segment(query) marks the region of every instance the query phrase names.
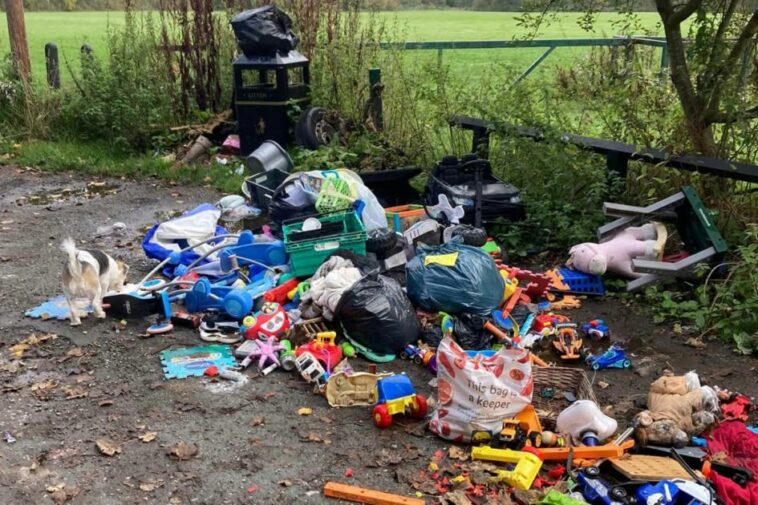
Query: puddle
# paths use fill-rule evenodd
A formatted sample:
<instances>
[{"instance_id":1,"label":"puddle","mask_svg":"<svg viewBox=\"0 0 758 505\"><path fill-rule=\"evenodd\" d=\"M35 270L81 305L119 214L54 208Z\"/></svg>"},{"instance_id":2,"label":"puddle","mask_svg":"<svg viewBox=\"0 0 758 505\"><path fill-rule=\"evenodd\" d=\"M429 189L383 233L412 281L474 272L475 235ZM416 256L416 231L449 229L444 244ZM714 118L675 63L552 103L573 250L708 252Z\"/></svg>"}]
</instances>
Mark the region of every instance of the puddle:
<instances>
[{"instance_id":1,"label":"puddle","mask_svg":"<svg viewBox=\"0 0 758 505\"><path fill-rule=\"evenodd\" d=\"M80 198L91 199L97 197L116 194L119 189L119 185L103 182L94 181L88 183L83 187L74 188L70 187L47 189L35 192L28 195L17 200L17 203L27 203L33 205L46 205L72 199Z\"/></svg>"}]
</instances>

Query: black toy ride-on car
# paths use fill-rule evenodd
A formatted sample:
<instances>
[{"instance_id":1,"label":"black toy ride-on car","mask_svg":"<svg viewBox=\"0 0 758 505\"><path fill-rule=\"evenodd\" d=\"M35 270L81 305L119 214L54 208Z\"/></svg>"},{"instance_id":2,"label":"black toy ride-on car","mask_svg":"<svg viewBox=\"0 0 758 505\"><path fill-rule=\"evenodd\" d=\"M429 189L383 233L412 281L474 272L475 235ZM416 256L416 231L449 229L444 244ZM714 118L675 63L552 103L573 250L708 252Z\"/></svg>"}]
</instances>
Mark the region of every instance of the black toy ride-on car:
<instances>
[{"instance_id":1,"label":"black toy ride-on car","mask_svg":"<svg viewBox=\"0 0 758 505\"><path fill-rule=\"evenodd\" d=\"M494 176L488 160L480 158L473 154L466 154L460 160L454 156L447 156L435 164L428 178L424 196L427 205L432 206L438 203L438 196L445 193L452 206L461 205L466 213L460 222L477 226L493 222L498 218L502 218L513 221L523 220L526 216L525 207L521 200L520 191L514 186ZM481 223L476 223L477 205L477 176L480 181L480 203L479 207Z\"/></svg>"}]
</instances>

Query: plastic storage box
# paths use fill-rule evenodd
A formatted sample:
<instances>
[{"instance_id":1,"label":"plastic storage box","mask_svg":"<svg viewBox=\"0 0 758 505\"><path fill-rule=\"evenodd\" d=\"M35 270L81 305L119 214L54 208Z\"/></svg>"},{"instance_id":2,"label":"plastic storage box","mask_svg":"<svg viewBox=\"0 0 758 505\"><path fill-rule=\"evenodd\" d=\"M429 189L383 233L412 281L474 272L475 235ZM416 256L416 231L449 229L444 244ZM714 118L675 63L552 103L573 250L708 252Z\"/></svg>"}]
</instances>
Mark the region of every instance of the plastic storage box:
<instances>
[{"instance_id":1,"label":"plastic storage box","mask_svg":"<svg viewBox=\"0 0 758 505\"><path fill-rule=\"evenodd\" d=\"M329 255L338 250L347 250L360 255L365 255L367 234L364 226L354 211L317 216L313 216L321 222L322 226L321 230L302 231L303 219L284 222L282 229L286 251L289 255L293 274L298 277L304 277L311 276Z\"/></svg>"},{"instance_id":2,"label":"plastic storage box","mask_svg":"<svg viewBox=\"0 0 758 505\"><path fill-rule=\"evenodd\" d=\"M245 179L243 186L243 193L254 205L262 210L267 211L272 197L277 188L281 185L290 174L284 171L276 169L271 170L253 175Z\"/></svg>"}]
</instances>

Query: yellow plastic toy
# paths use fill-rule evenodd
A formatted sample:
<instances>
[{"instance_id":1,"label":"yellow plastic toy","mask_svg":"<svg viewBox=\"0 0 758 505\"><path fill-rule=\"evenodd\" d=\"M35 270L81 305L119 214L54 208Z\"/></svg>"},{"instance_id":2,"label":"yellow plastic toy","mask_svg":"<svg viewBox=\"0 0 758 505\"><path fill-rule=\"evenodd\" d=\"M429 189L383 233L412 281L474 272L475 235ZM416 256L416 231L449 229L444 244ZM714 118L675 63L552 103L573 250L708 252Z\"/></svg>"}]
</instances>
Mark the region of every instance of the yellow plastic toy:
<instances>
[{"instance_id":1,"label":"yellow plastic toy","mask_svg":"<svg viewBox=\"0 0 758 505\"><path fill-rule=\"evenodd\" d=\"M515 278L510 278L507 270L501 269L499 272L504 281L505 286L503 300L505 301L510 299L515 292L518 285L518 280Z\"/></svg>"},{"instance_id":2,"label":"yellow plastic toy","mask_svg":"<svg viewBox=\"0 0 758 505\"><path fill-rule=\"evenodd\" d=\"M511 471L507 470L499 470L496 476L491 479L495 482L504 482L508 485L520 490L529 490L542 465L542 461L534 454L530 452L520 451L516 451L508 449L496 449L486 446L472 447L472 459L492 461L511 464L515 464L515 468Z\"/></svg>"},{"instance_id":3,"label":"yellow plastic toy","mask_svg":"<svg viewBox=\"0 0 758 505\"><path fill-rule=\"evenodd\" d=\"M324 332L318 332L315 337L316 348L319 349L327 345L335 345L336 336L336 332L332 331L328 331Z\"/></svg>"}]
</instances>

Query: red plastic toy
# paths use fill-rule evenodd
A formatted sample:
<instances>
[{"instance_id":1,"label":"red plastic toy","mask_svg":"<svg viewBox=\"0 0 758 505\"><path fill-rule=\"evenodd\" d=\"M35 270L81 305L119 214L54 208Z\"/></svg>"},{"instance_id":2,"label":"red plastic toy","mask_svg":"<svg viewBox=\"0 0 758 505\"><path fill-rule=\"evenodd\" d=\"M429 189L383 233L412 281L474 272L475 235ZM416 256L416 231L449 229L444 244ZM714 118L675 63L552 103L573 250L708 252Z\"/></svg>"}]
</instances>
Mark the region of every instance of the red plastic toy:
<instances>
[{"instance_id":1,"label":"red plastic toy","mask_svg":"<svg viewBox=\"0 0 758 505\"><path fill-rule=\"evenodd\" d=\"M258 338L261 336L268 337L281 338L290 326L290 322L288 316L280 304L273 302L268 302L263 305L261 311L255 314L253 324L249 326L245 332L245 338L249 340Z\"/></svg>"},{"instance_id":2,"label":"red plastic toy","mask_svg":"<svg viewBox=\"0 0 758 505\"><path fill-rule=\"evenodd\" d=\"M288 301L288 293L297 288L299 281L295 278L293 278L276 287L271 289L265 293L263 297L266 302L274 302L282 304Z\"/></svg>"},{"instance_id":3,"label":"red plastic toy","mask_svg":"<svg viewBox=\"0 0 758 505\"><path fill-rule=\"evenodd\" d=\"M298 357L306 352L311 353L317 360L323 364L327 372L331 373L332 368L338 364L341 360L343 355L341 347L335 344L336 333L332 331L327 332L320 332L316 334L316 338L306 344L300 346L296 349L295 353Z\"/></svg>"}]
</instances>

